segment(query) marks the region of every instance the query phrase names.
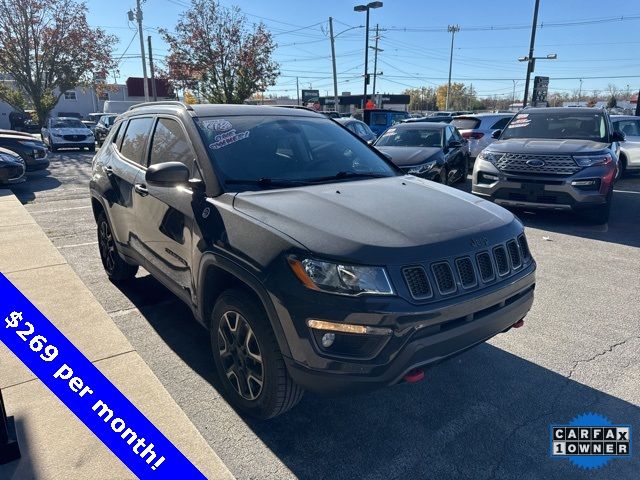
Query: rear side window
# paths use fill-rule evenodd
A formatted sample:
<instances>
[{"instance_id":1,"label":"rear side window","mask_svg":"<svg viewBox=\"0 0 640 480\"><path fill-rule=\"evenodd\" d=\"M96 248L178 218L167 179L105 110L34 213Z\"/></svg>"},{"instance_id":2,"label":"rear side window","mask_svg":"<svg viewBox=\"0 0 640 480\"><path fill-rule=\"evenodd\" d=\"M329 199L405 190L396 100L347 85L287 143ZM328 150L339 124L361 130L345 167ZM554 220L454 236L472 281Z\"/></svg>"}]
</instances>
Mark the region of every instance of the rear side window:
<instances>
[{"instance_id":1,"label":"rear side window","mask_svg":"<svg viewBox=\"0 0 640 480\"><path fill-rule=\"evenodd\" d=\"M454 118L451 122L451 124L460 130L473 129L478 128L481 122L479 119L472 117L464 117L460 118Z\"/></svg>"},{"instance_id":2,"label":"rear side window","mask_svg":"<svg viewBox=\"0 0 640 480\"><path fill-rule=\"evenodd\" d=\"M505 128L509 121L510 121L511 117L506 117L499 120L493 124L490 128L493 130L499 129L501 130Z\"/></svg>"},{"instance_id":3,"label":"rear side window","mask_svg":"<svg viewBox=\"0 0 640 480\"><path fill-rule=\"evenodd\" d=\"M157 122L153 136L152 141L149 165L153 165L165 162L180 162L192 169L194 157L189 141L184 132L179 122L171 119L161 118Z\"/></svg>"},{"instance_id":4,"label":"rear side window","mask_svg":"<svg viewBox=\"0 0 640 480\"><path fill-rule=\"evenodd\" d=\"M354 125L356 133L361 136L364 136L369 135L363 126L363 124L357 123L354 124Z\"/></svg>"},{"instance_id":5,"label":"rear side window","mask_svg":"<svg viewBox=\"0 0 640 480\"><path fill-rule=\"evenodd\" d=\"M124 121L114 127L116 128L116 132L113 136L113 146L118 150L119 150L124 130L125 130L127 122Z\"/></svg>"},{"instance_id":6,"label":"rear side window","mask_svg":"<svg viewBox=\"0 0 640 480\"><path fill-rule=\"evenodd\" d=\"M128 159L140 165L145 165L145 161L144 156L148 139L153 122L153 118L147 117L143 118L135 118L130 120L126 129L120 150L121 154Z\"/></svg>"}]
</instances>

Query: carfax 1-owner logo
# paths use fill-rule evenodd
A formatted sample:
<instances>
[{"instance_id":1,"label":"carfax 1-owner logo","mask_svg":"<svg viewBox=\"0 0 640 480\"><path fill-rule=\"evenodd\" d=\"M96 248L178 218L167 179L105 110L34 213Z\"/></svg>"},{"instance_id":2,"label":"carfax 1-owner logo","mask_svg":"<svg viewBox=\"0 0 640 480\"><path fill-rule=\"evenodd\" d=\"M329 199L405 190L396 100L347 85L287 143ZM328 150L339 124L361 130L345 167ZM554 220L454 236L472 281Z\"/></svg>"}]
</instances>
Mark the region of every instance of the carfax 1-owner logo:
<instances>
[{"instance_id":1,"label":"carfax 1-owner logo","mask_svg":"<svg viewBox=\"0 0 640 480\"><path fill-rule=\"evenodd\" d=\"M550 453L553 458L567 458L576 466L587 469L594 469L602 467L614 459L630 459L632 455L632 431L630 425L616 425L602 415L593 413L586 413L575 418L567 425L551 425L550 429L551 439Z\"/></svg>"}]
</instances>

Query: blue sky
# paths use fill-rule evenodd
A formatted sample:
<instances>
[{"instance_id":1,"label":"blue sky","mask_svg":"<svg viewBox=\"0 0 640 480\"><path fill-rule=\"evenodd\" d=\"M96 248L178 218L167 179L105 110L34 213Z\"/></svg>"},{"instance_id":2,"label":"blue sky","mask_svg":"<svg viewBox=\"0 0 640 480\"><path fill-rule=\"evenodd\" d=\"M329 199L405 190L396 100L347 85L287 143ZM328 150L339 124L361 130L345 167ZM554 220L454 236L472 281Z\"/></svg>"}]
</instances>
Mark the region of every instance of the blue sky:
<instances>
[{"instance_id":1,"label":"blue sky","mask_svg":"<svg viewBox=\"0 0 640 480\"><path fill-rule=\"evenodd\" d=\"M522 96L526 66L516 59L528 54L534 0L458 0L454 2L418 0L384 0L384 7L371 11L371 27L380 24L380 30L378 70L384 73L378 77L376 90L381 93L401 93L406 87L446 84L451 36L447 31L447 25L458 24L461 30L456 34L453 63L453 80L472 84L480 96L498 95L511 98L515 79L516 97ZM606 90L608 84L613 83L623 92L640 88L640 2L615 0L541 0L538 23L543 25L537 32L535 56L557 53L559 59L538 61L535 74L550 76L550 91L570 92L579 88L581 77L583 94ZM352 11L358 1L328 0L317 2L286 0L237 0L221 4L240 6L251 22L264 22L272 32L278 45L274 58L280 63L281 76L270 92L296 97L296 75L302 88L316 87L323 94L332 92L330 45L328 35L328 17L333 16L336 45L339 92L361 93L364 58L364 30L365 14ZM120 39L116 52L121 59L119 81L141 74L140 50L138 37L127 48L135 32L135 26L127 21L126 11L135 7L135 0L88 0L89 21L92 26L101 26ZM143 4L145 35L152 35L155 60L160 63L168 51L157 32L157 28L172 28L190 0L146 0ZM373 72L373 59L371 54L369 71Z\"/></svg>"}]
</instances>

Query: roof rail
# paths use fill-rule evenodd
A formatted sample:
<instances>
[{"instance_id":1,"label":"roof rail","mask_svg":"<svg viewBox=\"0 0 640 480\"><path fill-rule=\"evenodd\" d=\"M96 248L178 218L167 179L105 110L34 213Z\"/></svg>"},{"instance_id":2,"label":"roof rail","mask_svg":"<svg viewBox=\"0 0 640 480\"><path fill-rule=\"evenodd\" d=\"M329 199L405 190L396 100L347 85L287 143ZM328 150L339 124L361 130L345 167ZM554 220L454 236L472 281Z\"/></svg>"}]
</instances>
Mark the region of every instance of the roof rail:
<instances>
[{"instance_id":1,"label":"roof rail","mask_svg":"<svg viewBox=\"0 0 640 480\"><path fill-rule=\"evenodd\" d=\"M178 101L158 101L154 102L145 102L130 106L128 111L133 110L139 108L150 106L174 106L181 107L190 111L194 111L191 105Z\"/></svg>"}]
</instances>

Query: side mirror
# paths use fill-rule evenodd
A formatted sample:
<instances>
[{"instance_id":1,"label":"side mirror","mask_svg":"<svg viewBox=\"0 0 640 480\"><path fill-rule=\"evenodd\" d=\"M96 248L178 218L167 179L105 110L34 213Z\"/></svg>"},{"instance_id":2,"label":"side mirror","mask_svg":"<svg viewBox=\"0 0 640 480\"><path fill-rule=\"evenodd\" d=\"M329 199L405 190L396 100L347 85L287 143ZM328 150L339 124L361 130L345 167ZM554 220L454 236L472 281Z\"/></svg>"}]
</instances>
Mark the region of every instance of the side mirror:
<instances>
[{"instance_id":1,"label":"side mirror","mask_svg":"<svg viewBox=\"0 0 640 480\"><path fill-rule=\"evenodd\" d=\"M375 140L368 140L367 143L369 146L373 146L375 142Z\"/></svg>"},{"instance_id":2,"label":"side mirror","mask_svg":"<svg viewBox=\"0 0 640 480\"><path fill-rule=\"evenodd\" d=\"M190 177L190 172L186 165L179 162L166 162L154 165L148 168L145 175L146 182L150 185L157 186L170 187L187 184Z\"/></svg>"},{"instance_id":3,"label":"side mirror","mask_svg":"<svg viewBox=\"0 0 640 480\"><path fill-rule=\"evenodd\" d=\"M611 141L614 142L624 142L626 139L626 135L622 132L614 130L611 135Z\"/></svg>"},{"instance_id":4,"label":"side mirror","mask_svg":"<svg viewBox=\"0 0 640 480\"><path fill-rule=\"evenodd\" d=\"M502 132L503 131L499 129L494 131L493 131L491 135L491 138L496 139L498 139L500 136Z\"/></svg>"},{"instance_id":5,"label":"side mirror","mask_svg":"<svg viewBox=\"0 0 640 480\"><path fill-rule=\"evenodd\" d=\"M448 147L451 148L457 148L462 146L462 143L459 141L455 140L451 140L448 144Z\"/></svg>"}]
</instances>

